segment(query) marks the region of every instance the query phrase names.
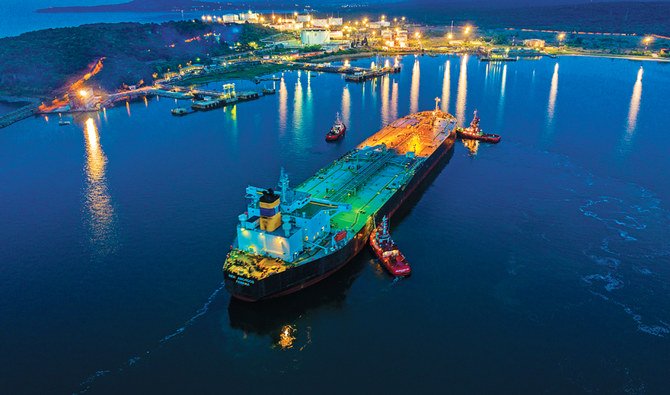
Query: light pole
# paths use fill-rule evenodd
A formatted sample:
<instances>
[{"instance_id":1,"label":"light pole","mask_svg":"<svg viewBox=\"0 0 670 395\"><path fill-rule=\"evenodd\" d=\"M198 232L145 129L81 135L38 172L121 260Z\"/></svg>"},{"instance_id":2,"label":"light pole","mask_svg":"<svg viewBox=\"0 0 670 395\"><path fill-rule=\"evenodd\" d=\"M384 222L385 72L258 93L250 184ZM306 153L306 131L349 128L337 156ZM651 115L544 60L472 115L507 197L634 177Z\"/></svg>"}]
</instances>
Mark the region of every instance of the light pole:
<instances>
[{"instance_id":1,"label":"light pole","mask_svg":"<svg viewBox=\"0 0 670 395\"><path fill-rule=\"evenodd\" d=\"M643 42L645 46L645 50L649 50L648 49L649 44L653 41L653 37L652 36L648 36L643 39Z\"/></svg>"},{"instance_id":2,"label":"light pole","mask_svg":"<svg viewBox=\"0 0 670 395\"><path fill-rule=\"evenodd\" d=\"M559 44L559 46L561 46L566 36L566 34L564 33L559 33L557 37Z\"/></svg>"}]
</instances>

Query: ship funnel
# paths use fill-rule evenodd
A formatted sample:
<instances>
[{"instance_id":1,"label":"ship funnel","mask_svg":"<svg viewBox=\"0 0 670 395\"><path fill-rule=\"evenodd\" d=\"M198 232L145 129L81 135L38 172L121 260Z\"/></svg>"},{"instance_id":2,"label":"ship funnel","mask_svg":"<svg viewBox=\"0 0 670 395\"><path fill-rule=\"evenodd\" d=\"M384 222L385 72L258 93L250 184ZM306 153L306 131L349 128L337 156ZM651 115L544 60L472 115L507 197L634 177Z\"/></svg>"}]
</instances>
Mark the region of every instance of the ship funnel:
<instances>
[{"instance_id":1,"label":"ship funnel","mask_svg":"<svg viewBox=\"0 0 670 395\"><path fill-rule=\"evenodd\" d=\"M260 212L261 216L260 221L260 228L269 232L275 231L281 224L281 214L279 206L281 202L279 195L275 194L272 188L265 191L259 200Z\"/></svg>"}]
</instances>

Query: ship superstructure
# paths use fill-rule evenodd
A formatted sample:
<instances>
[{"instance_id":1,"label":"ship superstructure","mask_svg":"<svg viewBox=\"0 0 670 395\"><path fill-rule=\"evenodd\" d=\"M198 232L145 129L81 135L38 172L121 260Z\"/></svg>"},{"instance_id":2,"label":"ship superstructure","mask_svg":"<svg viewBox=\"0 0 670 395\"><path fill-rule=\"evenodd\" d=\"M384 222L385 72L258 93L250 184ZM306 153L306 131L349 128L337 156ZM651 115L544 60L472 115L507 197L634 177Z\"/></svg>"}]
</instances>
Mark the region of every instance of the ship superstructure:
<instances>
[{"instance_id":1,"label":"ship superstructure","mask_svg":"<svg viewBox=\"0 0 670 395\"><path fill-rule=\"evenodd\" d=\"M295 188L290 188L288 176L282 169L277 190L249 186L246 191L248 200L247 211L238 217L237 237L224 265L224 275L227 289L236 297L252 301L296 291L322 279L342 266L364 246L377 220L394 212L442 156L454 145L456 121L454 117L437 109L418 113L399 119L387 126Z\"/></svg>"}]
</instances>

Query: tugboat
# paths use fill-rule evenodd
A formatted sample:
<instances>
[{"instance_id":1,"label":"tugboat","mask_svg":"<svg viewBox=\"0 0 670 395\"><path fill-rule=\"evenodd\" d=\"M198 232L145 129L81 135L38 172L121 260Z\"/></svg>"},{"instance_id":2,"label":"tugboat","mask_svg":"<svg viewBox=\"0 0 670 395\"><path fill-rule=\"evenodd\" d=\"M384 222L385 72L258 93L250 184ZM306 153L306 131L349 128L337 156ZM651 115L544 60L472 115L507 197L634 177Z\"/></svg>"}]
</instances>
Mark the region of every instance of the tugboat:
<instances>
[{"instance_id":1,"label":"tugboat","mask_svg":"<svg viewBox=\"0 0 670 395\"><path fill-rule=\"evenodd\" d=\"M388 217L384 216L381 223L377 228L373 230L370 236L370 244L375 254L379 259L387 270L394 276L399 277L409 276L411 273L411 269L404 255L398 249L396 245L390 236L389 232Z\"/></svg>"},{"instance_id":2,"label":"tugboat","mask_svg":"<svg viewBox=\"0 0 670 395\"><path fill-rule=\"evenodd\" d=\"M478 115L477 109L474 112L474 117L470 124L470 126L466 128L458 128L457 130L458 136L464 139L473 139L495 144L501 140L501 136L494 134L486 134L479 126L480 119Z\"/></svg>"},{"instance_id":3,"label":"tugboat","mask_svg":"<svg viewBox=\"0 0 670 395\"><path fill-rule=\"evenodd\" d=\"M336 141L340 139L344 136L346 129L346 125L342 121L339 113L336 114L336 120L334 124L330 130L326 135L326 141Z\"/></svg>"}]
</instances>

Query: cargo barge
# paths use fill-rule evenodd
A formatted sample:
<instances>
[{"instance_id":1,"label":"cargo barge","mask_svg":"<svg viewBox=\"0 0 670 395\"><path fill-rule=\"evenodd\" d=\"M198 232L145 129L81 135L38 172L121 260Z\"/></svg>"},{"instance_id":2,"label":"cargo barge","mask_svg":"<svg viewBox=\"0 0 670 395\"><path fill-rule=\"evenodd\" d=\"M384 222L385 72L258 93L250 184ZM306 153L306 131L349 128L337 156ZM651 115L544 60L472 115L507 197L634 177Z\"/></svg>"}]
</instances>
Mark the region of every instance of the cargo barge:
<instances>
[{"instance_id":1,"label":"cargo barge","mask_svg":"<svg viewBox=\"0 0 670 395\"><path fill-rule=\"evenodd\" d=\"M456 137L456 118L436 108L432 111L419 112L396 120L367 139L357 147L329 165L295 188L290 188L288 176L282 170L277 190L249 186L246 190L247 210L238 217L237 236L223 266L225 288L236 298L246 301L257 301L285 295L305 288L322 280L342 267L364 248L376 224L385 215L390 217L407 200L422 181L453 148Z\"/></svg>"}]
</instances>

